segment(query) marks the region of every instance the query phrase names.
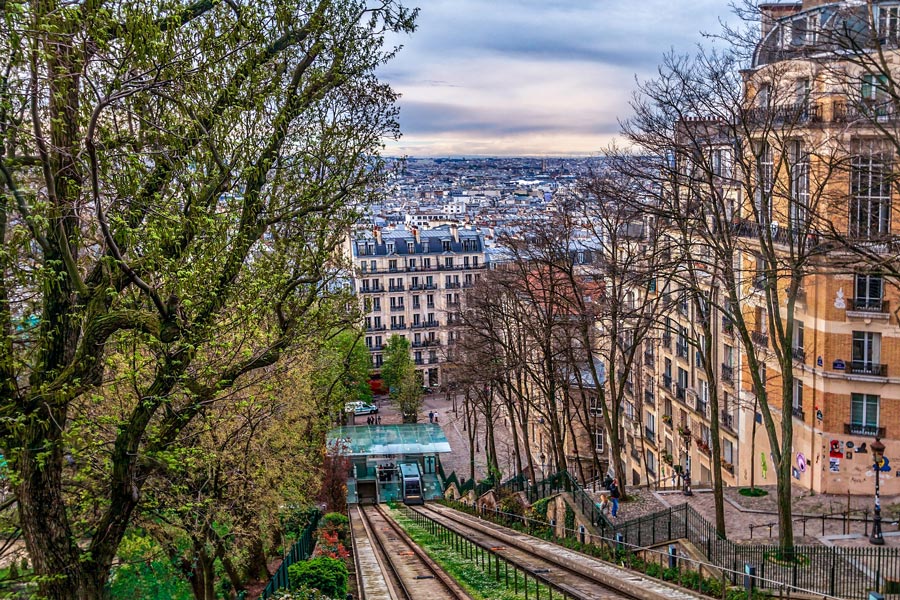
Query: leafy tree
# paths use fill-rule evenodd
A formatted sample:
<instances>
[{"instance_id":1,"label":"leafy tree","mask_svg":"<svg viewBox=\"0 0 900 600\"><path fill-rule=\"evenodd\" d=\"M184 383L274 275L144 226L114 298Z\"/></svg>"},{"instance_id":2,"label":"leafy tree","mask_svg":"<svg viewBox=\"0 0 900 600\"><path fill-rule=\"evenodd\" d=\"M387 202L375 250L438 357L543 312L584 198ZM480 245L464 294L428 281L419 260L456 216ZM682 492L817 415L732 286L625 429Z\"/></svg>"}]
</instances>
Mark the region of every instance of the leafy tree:
<instances>
[{"instance_id":1,"label":"leafy tree","mask_svg":"<svg viewBox=\"0 0 900 600\"><path fill-rule=\"evenodd\" d=\"M382 138L397 135L395 94L373 76L376 69L394 54L383 46L386 32L411 32L415 15L395 0L373 3L357 0L176 1L17 3L0 18L0 232L0 444L9 462L19 521L43 597L102 598L117 549L143 499L144 486L155 473L185 459L194 439L183 433L215 404L231 406L230 390L265 375L311 331L331 331L345 310L327 300L339 290L335 252L345 228L357 218L354 206L369 199L385 174L378 154Z\"/></svg>"},{"instance_id":2,"label":"leafy tree","mask_svg":"<svg viewBox=\"0 0 900 600\"><path fill-rule=\"evenodd\" d=\"M360 330L342 330L323 341L315 357L315 369L313 373L314 386L323 404L340 411L346 402L357 400L368 402L372 401L372 393L368 381L371 365L370 354L362 342Z\"/></svg>"},{"instance_id":3,"label":"leafy tree","mask_svg":"<svg viewBox=\"0 0 900 600\"><path fill-rule=\"evenodd\" d=\"M399 388L393 399L394 404L400 409L404 422L415 423L418 419L418 413L421 406L424 393L423 391L421 375L412 368L405 370L399 384Z\"/></svg>"},{"instance_id":4,"label":"leafy tree","mask_svg":"<svg viewBox=\"0 0 900 600\"><path fill-rule=\"evenodd\" d=\"M410 343L406 338L396 335L391 335L384 347L381 375L384 384L388 389L392 398L395 399L399 393L401 384L408 373L415 370L410 354Z\"/></svg>"},{"instance_id":5,"label":"leafy tree","mask_svg":"<svg viewBox=\"0 0 900 600\"><path fill-rule=\"evenodd\" d=\"M288 568L289 577L292 588L309 588L318 590L327 597L337 599L346 597L347 582L349 577L346 565L343 560L322 556L298 562Z\"/></svg>"}]
</instances>

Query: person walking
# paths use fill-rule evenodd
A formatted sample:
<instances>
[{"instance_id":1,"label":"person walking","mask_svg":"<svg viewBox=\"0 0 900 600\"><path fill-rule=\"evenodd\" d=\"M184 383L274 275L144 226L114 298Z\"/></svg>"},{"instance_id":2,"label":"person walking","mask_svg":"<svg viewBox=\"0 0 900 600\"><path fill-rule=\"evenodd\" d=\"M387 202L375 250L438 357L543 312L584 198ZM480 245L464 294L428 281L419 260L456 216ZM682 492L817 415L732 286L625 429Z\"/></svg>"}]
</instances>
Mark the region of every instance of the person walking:
<instances>
[{"instance_id":1,"label":"person walking","mask_svg":"<svg viewBox=\"0 0 900 600\"><path fill-rule=\"evenodd\" d=\"M435 412L431 411L428 413L429 423L433 423L434 421L434 413Z\"/></svg>"},{"instance_id":2,"label":"person walking","mask_svg":"<svg viewBox=\"0 0 900 600\"><path fill-rule=\"evenodd\" d=\"M618 510L620 494L618 486L618 479L614 479L609 489L610 493L611 511L611 516L616 519Z\"/></svg>"}]
</instances>

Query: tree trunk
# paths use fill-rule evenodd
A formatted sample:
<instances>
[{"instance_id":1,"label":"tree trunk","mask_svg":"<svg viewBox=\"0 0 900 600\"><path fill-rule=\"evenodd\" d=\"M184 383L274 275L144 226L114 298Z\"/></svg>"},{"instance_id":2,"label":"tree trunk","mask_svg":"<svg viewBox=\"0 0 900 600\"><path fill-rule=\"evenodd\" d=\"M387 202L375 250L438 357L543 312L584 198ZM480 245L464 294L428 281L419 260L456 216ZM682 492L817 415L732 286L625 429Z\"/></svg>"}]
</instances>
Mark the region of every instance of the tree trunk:
<instances>
[{"instance_id":1,"label":"tree trunk","mask_svg":"<svg viewBox=\"0 0 900 600\"><path fill-rule=\"evenodd\" d=\"M214 558L209 555L203 545L196 541L194 545L195 554L190 576L190 583L192 591L196 600L216 600L215 593L215 585Z\"/></svg>"},{"instance_id":2,"label":"tree trunk","mask_svg":"<svg viewBox=\"0 0 900 600\"><path fill-rule=\"evenodd\" d=\"M268 580L271 576L268 567L268 563L262 539L258 536L254 536L254 538L248 546L248 553L246 565L246 571L249 577L263 581Z\"/></svg>"}]
</instances>

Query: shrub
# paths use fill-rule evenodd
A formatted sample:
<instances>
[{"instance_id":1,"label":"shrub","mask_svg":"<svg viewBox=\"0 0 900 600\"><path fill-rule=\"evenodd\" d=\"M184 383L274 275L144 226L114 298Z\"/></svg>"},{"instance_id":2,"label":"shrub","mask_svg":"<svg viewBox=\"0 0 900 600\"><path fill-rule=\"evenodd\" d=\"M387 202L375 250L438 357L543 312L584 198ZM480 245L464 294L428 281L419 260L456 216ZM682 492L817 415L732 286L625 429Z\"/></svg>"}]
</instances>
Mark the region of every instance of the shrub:
<instances>
[{"instance_id":1,"label":"shrub","mask_svg":"<svg viewBox=\"0 0 900 600\"><path fill-rule=\"evenodd\" d=\"M300 588L304 587L319 590L322 594L331 598L341 599L346 597L349 574L346 565L343 560L322 556L292 564L288 569L289 580L292 588Z\"/></svg>"},{"instance_id":2,"label":"shrub","mask_svg":"<svg viewBox=\"0 0 900 600\"><path fill-rule=\"evenodd\" d=\"M701 591L706 594L718 598L722 597L723 587L723 581L718 578L712 577L710 578L705 578L701 583Z\"/></svg>"},{"instance_id":3,"label":"shrub","mask_svg":"<svg viewBox=\"0 0 900 600\"><path fill-rule=\"evenodd\" d=\"M742 488L739 490L739 494L749 497L762 497L768 495L768 491L760 488Z\"/></svg>"},{"instance_id":4,"label":"shrub","mask_svg":"<svg viewBox=\"0 0 900 600\"><path fill-rule=\"evenodd\" d=\"M348 517L340 513L331 512L323 516L319 526L320 536L321 539L321 532L325 532L336 535L341 543L346 543L349 538L349 521Z\"/></svg>"},{"instance_id":5,"label":"shrub","mask_svg":"<svg viewBox=\"0 0 900 600\"><path fill-rule=\"evenodd\" d=\"M679 572L677 568L673 568L669 567L664 570L662 575L664 580L668 581L672 581L676 580L679 576Z\"/></svg>"},{"instance_id":6,"label":"shrub","mask_svg":"<svg viewBox=\"0 0 900 600\"><path fill-rule=\"evenodd\" d=\"M702 577L699 572L691 570L686 570L681 573L679 581L682 586L694 590L698 589Z\"/></svg>"},{"instance_id":7,"label":"shrub","mask_svg":"<svg viewBox=\"0 0 900 600\"><path fill-rule=\"evenodd\" d=\"M337 528L340 526L345 526L349 525L349 518L343 514L335 512L331 512L324 515L321 520L321 526L328 528L329 527Z\"/></svg>"},{"instance_id":8,"label":"shrub","mask_svg":"<svg viewBox=\"0 0 900 600\"><path fill-rule=\"evenodd\" d=\"M652 562L648 564L645 572L648 576L656 578L661 578L663 573L663 567L658 563Z\"/></svg>"}]
</instances>

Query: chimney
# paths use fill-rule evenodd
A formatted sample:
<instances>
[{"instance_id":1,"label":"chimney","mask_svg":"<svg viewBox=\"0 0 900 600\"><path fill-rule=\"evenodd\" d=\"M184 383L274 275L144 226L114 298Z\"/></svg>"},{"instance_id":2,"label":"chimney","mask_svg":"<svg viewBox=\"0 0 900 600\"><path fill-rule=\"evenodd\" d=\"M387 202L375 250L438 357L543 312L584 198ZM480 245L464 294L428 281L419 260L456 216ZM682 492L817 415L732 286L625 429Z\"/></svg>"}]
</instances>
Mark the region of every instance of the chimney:
<instances>
[{"instance_id":1,"label":"chimney","mask_svg":"<svg viewBox=\"0 0 900 600\"><path fill-rule=\"evenodd\" d=\"M382 242L382 235L381 228L378 226L374 226L373 231L374 235L376 244L380 245Z\"/></svg>"},{"instance_id":2,"label":"chimney","mask_svg":"<svg viewBox=\"0 0 900 600\"><path fill-rule=\"evenodd\" d=\"M451 225L450 223L450 232L454 242L458 243L459 241L458 226L456 223L452 223Z\"/></svg>"},{"instance_id":3,"label":"chimney","mask_svg":"<svg viewBox=\"0 0 900 600\"><path fill-rule=\"evenodd\" d=\"M411 227L411 230L415 243L420 243L420 240L419 231L418 227L414 225L414 226Z\"/></svg>"}]
</instances>

